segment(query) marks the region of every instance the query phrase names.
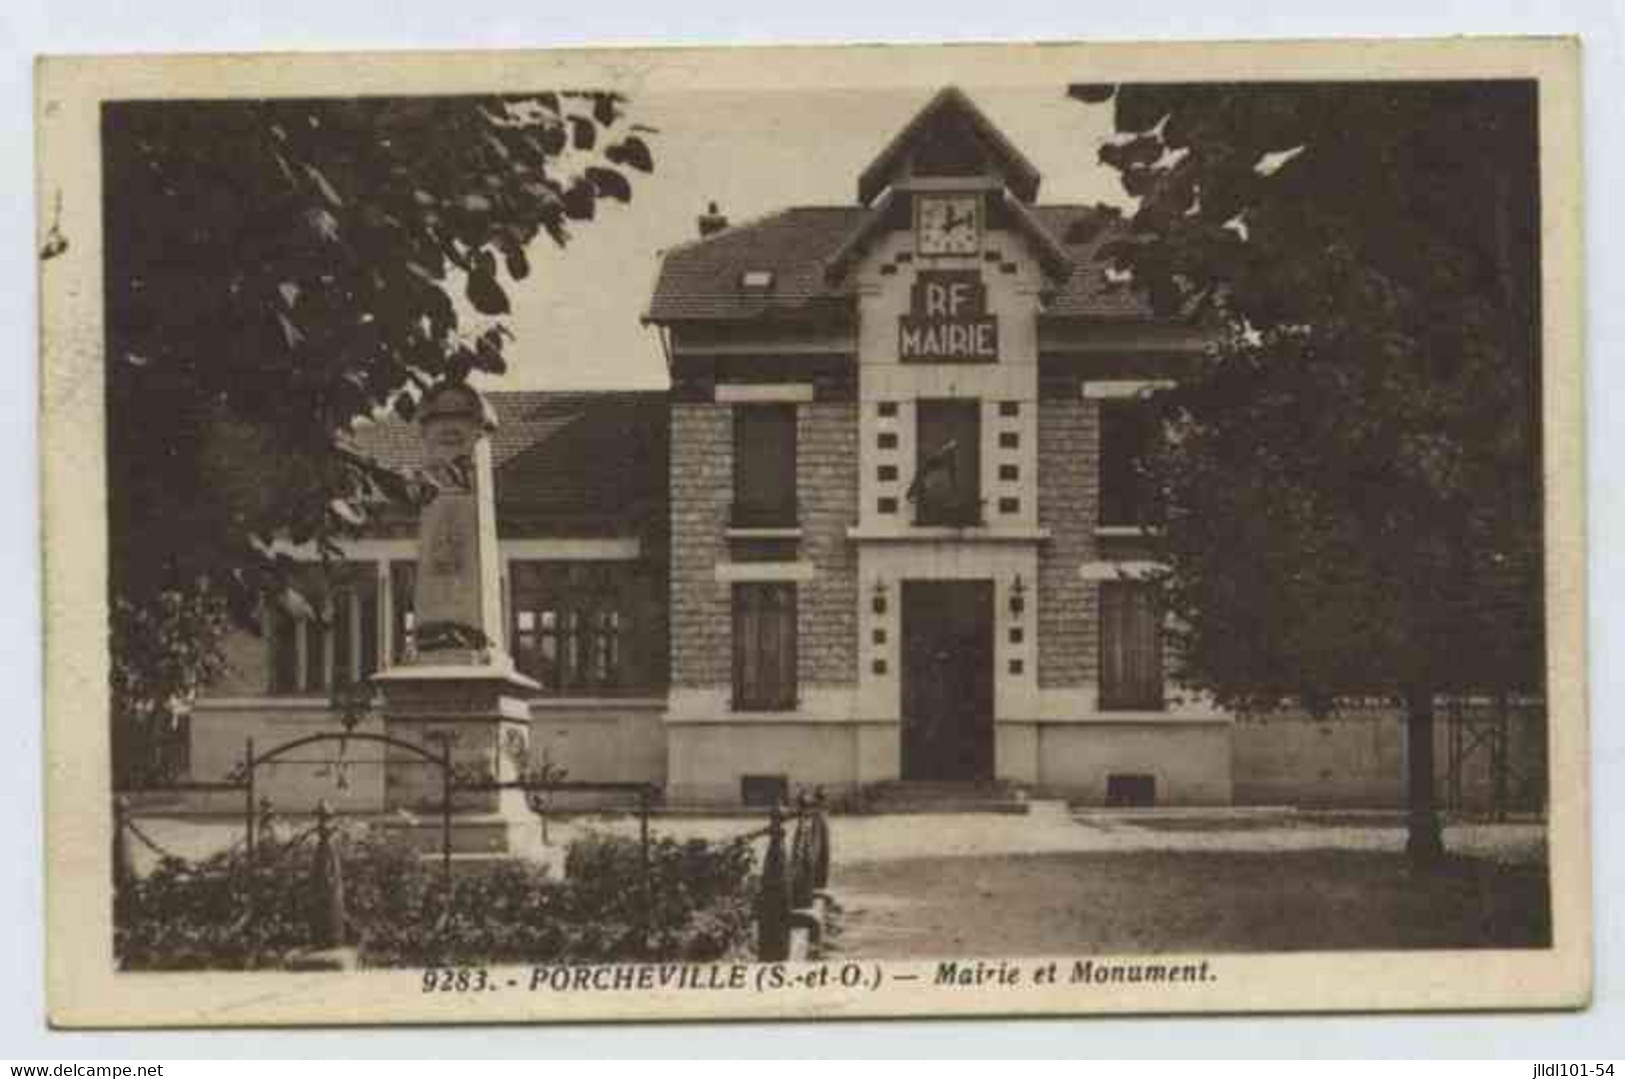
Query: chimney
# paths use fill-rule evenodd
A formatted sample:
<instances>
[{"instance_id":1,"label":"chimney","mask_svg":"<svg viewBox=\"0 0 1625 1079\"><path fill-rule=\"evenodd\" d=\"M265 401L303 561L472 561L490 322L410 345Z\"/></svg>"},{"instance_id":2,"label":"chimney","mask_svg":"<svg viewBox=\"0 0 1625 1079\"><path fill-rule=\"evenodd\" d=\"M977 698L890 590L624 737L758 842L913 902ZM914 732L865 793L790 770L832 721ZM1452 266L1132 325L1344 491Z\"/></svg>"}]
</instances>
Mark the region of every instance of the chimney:
<instances>
[{"instance_id":1,"label":"chimney","mask_svg":"<svg viewBox=\"0 0 1625 1079\"><path fill-rule=\"evenodd\" d=\"M729 222L727 217L720 213L717 202L713 201L709 203L707 211L698 217L697 221L699 233L702 238L710 236L728 227Z\"/></svg>"}]
</instances>

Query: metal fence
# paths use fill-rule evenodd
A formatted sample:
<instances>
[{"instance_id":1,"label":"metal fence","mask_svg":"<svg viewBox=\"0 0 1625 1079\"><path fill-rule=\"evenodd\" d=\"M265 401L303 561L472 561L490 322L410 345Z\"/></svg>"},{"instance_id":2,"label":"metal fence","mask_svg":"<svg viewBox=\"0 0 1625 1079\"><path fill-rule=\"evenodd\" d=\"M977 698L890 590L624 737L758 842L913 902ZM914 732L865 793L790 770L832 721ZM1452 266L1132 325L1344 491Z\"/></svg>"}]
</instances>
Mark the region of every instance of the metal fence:
<instances>
[{"instance_id":1,"label":"metal fence","mask_svg":"<svg viewBox=\"0 0 1625 1079\"><path fill-rule=\"evenodd\" d=\"M623 795L636 804L643 940L649 939L655 904L652 879L650 818L661 789L646 783L570 781L544 771L505 781L462 775L453 767L449 742L443 742L438 752L398 738L352 732L308 735L257 753L252 739L247 739L243 761L226 781L217 783L174 783L141 791L120 792L115 796L112 860L115 911L121 909L136 877L133 843L142 845L160 858L188 867L192 861L155 840L135 819L133 793L234 792L242 797L244 836L225 850L243 846L249 871L300 872L290 858L310 843L311 940L319 948L333 948L344 942L346 921L343 874L337 837L337 813L325 798L319 802L312 825L275 843L276 865L264 867L265 839L278 812L256 781L261 768L289 762L288 754L313 745L359 741L399 749L440 774L440 859L445 896L452 897L454 798L459 792L521 791L528 807L545 824L554 796L571 793ZM793 928L802 923L817 937L820 922L811 912L816 894L828 885L831 855L823 792L799 795L793 805L773 804L763 827L727 840L731 844L751 845L766 837L755 907L757 957L766 962L788 958Z\"/></svg>"}]
</instances>

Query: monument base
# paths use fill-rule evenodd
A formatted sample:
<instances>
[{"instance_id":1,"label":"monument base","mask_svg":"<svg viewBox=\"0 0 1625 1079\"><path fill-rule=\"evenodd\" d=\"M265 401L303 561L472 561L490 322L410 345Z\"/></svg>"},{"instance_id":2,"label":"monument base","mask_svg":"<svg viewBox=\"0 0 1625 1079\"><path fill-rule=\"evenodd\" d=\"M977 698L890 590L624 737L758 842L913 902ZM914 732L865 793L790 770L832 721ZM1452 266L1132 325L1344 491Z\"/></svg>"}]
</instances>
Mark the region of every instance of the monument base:
<instances>
[{"instance_id":1,"label":"monument base","mask_svg":"<svg viewBox=\"0 0 1625 1079\"><path fill-rule=\"evenodd\" d=\"M419 850L439 850L442 846L446 798L450 795L452 853L500 853L513 851L515 830L537 825L521 790L500 786L522 779L530 766L530 711L525 699L540 687L501 659L488 665L422 663L393 668L373 678L382 692L386 736L422 749L419 753L392 745L386 749L384 803L388 824Z\"/></svg>"},{"instance_id":2,"label":"monument base","mask_svg":"<svg viewBox=\"0 0 1625 1079\"><path fill-rule=\"evenodd\" d=\"M528 820L521 820L509 813L481 814L454 812L450 825L450 846L452 856L513 854L525 845L523 828L533 832L540 827L534 815L527 814ZM381 819L374 827L421 854L436 857L443 853L446 834L441 818L412 817L408 818L398 816Z\"/></svg>"}]
</instances>

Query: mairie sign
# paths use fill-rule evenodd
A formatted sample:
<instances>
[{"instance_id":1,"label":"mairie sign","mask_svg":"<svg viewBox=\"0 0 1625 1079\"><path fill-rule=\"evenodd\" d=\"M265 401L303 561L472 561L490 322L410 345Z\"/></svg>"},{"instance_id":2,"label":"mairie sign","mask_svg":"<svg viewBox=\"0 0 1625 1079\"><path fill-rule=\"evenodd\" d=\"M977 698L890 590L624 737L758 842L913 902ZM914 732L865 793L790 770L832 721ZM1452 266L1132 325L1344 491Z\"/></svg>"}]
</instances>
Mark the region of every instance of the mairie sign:
<instances>
[{"instance_id":1,"label":"mairie sign","mask_svg":"<svg viewBox=\"0 0 1625 1079\"><path fill-rule=\"evenodd\" d=\"M899 338L899 359L903 362L941 362L996 363L998 356L997 318L986 311L986 288L978 271L920 270L912 287L910 312L900 317Z\"/></svg>"}]
</instances>

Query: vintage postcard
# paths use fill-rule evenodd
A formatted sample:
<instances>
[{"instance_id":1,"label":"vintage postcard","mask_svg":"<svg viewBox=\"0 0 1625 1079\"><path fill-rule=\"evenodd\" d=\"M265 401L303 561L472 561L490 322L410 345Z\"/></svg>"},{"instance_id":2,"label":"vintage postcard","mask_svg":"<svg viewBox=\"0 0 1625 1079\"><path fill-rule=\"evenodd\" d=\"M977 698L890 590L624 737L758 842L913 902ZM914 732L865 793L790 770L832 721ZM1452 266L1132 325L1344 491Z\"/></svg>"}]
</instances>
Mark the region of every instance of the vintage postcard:
<instances>
[{"instance_id":1,"label":"vintage postcard","mask_svg":"<svg viewBox=\"0 0 1625 1079\"><path fill-rule=\"evenodd\" d=\"M1592 958L1584 601L1578 45L1565 40L1387 42L606 50L521 53L44 58L37 89L47 707L48 1003L57 1026L421 1023L1584 1007Z\"/></svg>"}]
</instances>

